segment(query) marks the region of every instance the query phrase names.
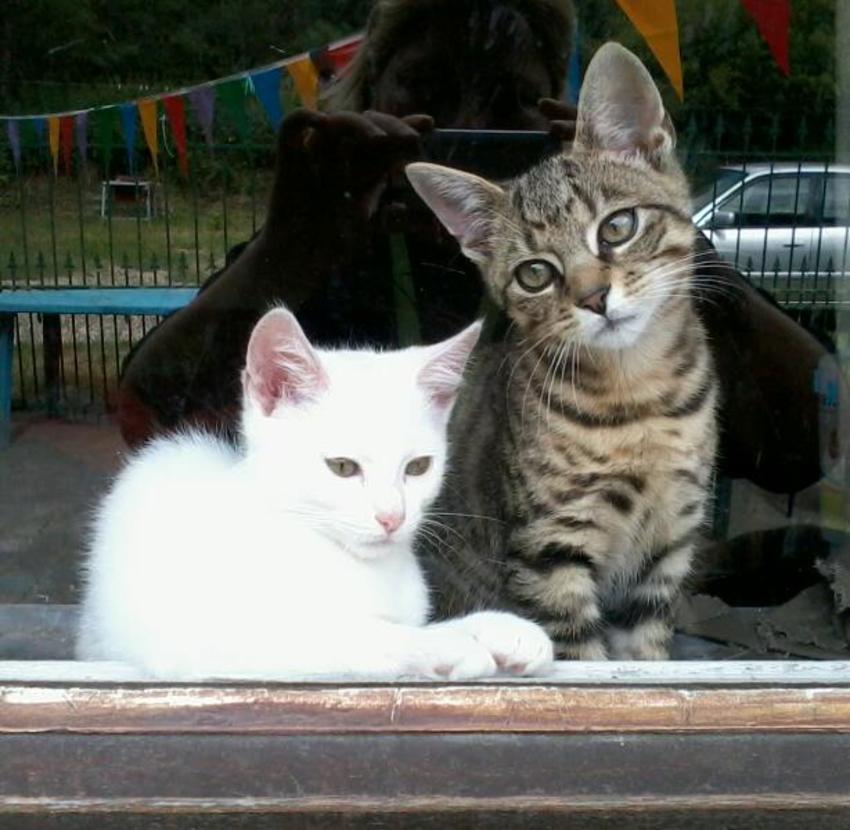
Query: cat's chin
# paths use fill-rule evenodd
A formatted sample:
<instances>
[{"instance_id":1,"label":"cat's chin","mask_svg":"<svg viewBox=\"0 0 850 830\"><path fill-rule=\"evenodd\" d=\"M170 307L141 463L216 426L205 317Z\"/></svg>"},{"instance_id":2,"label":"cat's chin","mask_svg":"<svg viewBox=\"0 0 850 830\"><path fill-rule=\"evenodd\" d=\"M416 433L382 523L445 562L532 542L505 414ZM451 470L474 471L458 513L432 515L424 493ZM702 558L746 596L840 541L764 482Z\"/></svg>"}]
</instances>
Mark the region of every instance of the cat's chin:
<instances>
[{"instance_id":1,"label":"cat's chin","mask_svg":"<svg viewBox=\"0 0 850 830\"><path fill-rule=\"evenodd\" d=\"M344 547L348 553L358 559L366 561L372 561L391 557L401 551L408 550L410 546L409 540L405 538L381 538L379 539L344 543Z\"/></svg>"},{"instance_id":2,"label":"cat's chin","mask_svg":"<svg viewBox=\"0 0 850 830\"><path fill-rule=\"evenodd\" d=\"M586 341L589 346L603 350L610 351L622 350L632 347L642 335L645 327L644 322L639 315L627 315L616 319L600 318L594 329L586 334Z\"/></svg>"}]
</instances>

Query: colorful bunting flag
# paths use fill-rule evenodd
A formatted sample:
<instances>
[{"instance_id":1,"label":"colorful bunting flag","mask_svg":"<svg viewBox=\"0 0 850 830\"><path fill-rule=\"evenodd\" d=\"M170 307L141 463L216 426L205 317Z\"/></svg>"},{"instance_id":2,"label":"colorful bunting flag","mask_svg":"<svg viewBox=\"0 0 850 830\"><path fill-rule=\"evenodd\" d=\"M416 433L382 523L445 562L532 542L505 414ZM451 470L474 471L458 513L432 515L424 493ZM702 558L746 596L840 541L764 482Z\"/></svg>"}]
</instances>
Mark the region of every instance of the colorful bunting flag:
<instances>
[{"instance_id":1,"label":"colorful bunting flag","mask_svg":"<svg viewBox=\"0 0 850 830\"><path fill-rule=\"evenodd\" d=\"M283 118L283 111L281 101L281 70L277 67L272 68L250 75L255 95L262 105L274 130L277 130Z\"/></svg>"},{"instance_id":2,"label":"colorful bunting flag","mask_svg":"<svg viewBox=\"0 0 850 830\"><path fill-rule=\"evenodd\" d=\"M183 97L179 95L171 95L162 99L163 104L177 151L178 167L183 177L188 178L187 141L185 119L185 109Z\"/></svg>"},{"instance_id":3,"label":"colorful bunting flag","mask_svg":"<svg viewBox=\"0 0 850 830\"><path fill-rule=\"evenodd\" d=\"M217 98L221 103L225 111L242 138L246 140L248 133L248 125L246 120L245 107L248 90L247 88L248 78L241 77L216 85L215 90Z\"/></svg>"},{"instance_id":4,"label":"colorful bunting flag","mask_svg":"<svg viewBox=\"0 0 850 830\"><path fill-rule=\"evenodd\" d=\"M69 115L64 115L59 118L60 150L62 158L64 174L70 176L72 171L72 163L74 139L74 117Z\"/></svg>"},{"instance_id":5,"label":"colorful bunting flag","mask_svg":"<svg viewBox=\"0 0 850 830\"><path fill-rule=\"evenodd\" d=\"M93 125L93 135L96 147L99 147L104 168L108 169L114 144L115 134L117 123L117 111L115 107L110 106L93 110L91 114Z\"/></svg>"},{"instance_id":6,"label":"colorful bunting flag","mask_svg":"<svg viewBox=\"0 0 850 830\"><path fill-rule=\"evenodd\" d=\"M337 44L327 47L327 56L334 67L337 74L340 72L349 64L356 54L362 42L362 36L357 36Z\"/></svg>"},{"instance_id":7,"label":"colorful bunting flag","mask_svg":"<svg viewBox=\"0 0 850 830\"><path fill-rule=\"evenodd\" d=\"M336 76L337 72L336 68L329 55L327 46L309 51L309 57L318 75L320 86L327 84Z\"/></svg>"},{"instance_id":8,"label":"colorful bunting flag","mask_svg":"<svg viewBox=\"0 0 850 830\"><path fill-rule=\"evenodd\" d=\"M48 116L49 147L55 175L58 173L59 149L60 137L60 120L58 116Z\"/></svg>"},{"instance_id":9,"label":"colorful bunting flag","mask_svg":"<svg viewBox=\"0 0 850 830\"><path fill-rule=\"evenodd\" d=\"M358 35L338 41L325 47L284 60L251 73L225 78L158 97L95 108L83 111L6 118L6 130L16 169L21 170L23 145L48 146L55 173L61 158L64 171L71 172L75 143L81 166L85 163L89 148L88 131L91 126L93 144L101 154L107 175L117 129L122 133L130 171L135 173L135 153L138 129L136 110L156 170L158 166L157 101L162 100L177 150L179 167L183 176L188 175L188 151L184 95L188 98L194 114L208 144L212 145L216 95L243 139L247 138L249 126L245 109L246 96L253 91L274 127L278 127L284 116L280 89L283 67L287 67L301 102L308 108L316 108L320 82L330 79L348 64L359 47L363 37Z\"/></svg>"},{"instance_id":10,"label":"colorful bunting flag","mask_svg":"<svg viewBox=\"0 0 850 830\"><path fill-rule=\"evenodd\" d=\"M7 134L12 154L16 172L20 173L21 169L21 144L19 126L19 122L14 119L7 120Z\"/></svg>"},{"instance_id":11,"label":"colorful bunting flag","mask_svg":"<svg viewBox=\"0 0 850 830\"><path fill-rule=\"evenodd\" d=\"M35 142L38 147L43 147L47 140L47 117L39 116L28 120L26 123L30 126L34 135Z\"/></svg>"},{"instance_id":12,"label":"colorful bunting flag","mask_svg":"<svg viewBox=\"0 0 850 830\"><path fill-rule=\"evenodd\" d=\"M319 84L319 76L316 67L310 57L306 57L287 65L287 69L293 80L296 91L303 106L312 110L317 109L317 99Z\"/></svg>"},{"instance_id":13,"label":"colorful bunting flag","mask_svg":"<svg viewBox=\"0 0 850 830\"><path fill-rule=\"evenodd\" d=\"M213 144L213 126L215 106L215 92L213 87L206 85L194 89L189 92L188 97L195 116L201 128L208 146Z\"/></svg>"},{"instance_id":14,"label":"colorful bunting flag","mask_svg":"<svg viewBox=\"0 0 850 830\"><path fill-rule=\"evenodd\" d=\"M677 15L674 0L615 0L644 38L673 86L679 98L683 100L683 83L679 43Z\"/></svg>"},{"instance_id":15,"label":"colorful bunting flag","mask_svg":"<svg viewBox=\"0 0 850 830\"><path fill-rule=\"evenodd\" d=\"M789 0L741 0L742 5L754 20L761 35L766 42L779 68L787 77L790 73L789 46L791 9Z\"/></svg>"},{"instance_id":16,"label":"colorful bunting flag","mask_svg":"<svg viewBox=\"0 0 850 830\"><path fill-rule=\"evenodd\" d=\"M566 100L573 105L577 105L579 97L581 84L580 38L579 27L575 26L573 33L565 90L566 94Z\"/></svg>"},{"instance_id":17,"label":"colorful bunting flag","mask_svg":"<svg viewBox=\"0 0 850 830\"><path fill-rule=\"evenodd\" d=\"M142 124L143 131L147 145L151 155L154 167L155 173L158 177L158 143L157 120L157 101L154 99L143 99L138 102L137 106Z\"/></svg>"},{"instance_id":18,"label":"colorful bunting flag","mask_svg":"<svg viewBox=\"0 0 850 830\"><path fill-rule=\"evenodd\" d=\"M131 103L126 103L119 106L119 112L122 132L124 137L125 146L127 154L129 173L135 174L135 148L137 128L136 113L136 107Z\"/></svg>"},{"instance_id":19,"label":"colorful bunting flag","mask_svg":"<svg viewBox=\"0 0 850 830\"><path fill-rule=\"evenodd\" d=\"M87 156L88 142L88 128L89 112L80 112L75 115L75 137L79 160L81 165L85 165Z\"/></svg>"}]
</instances>

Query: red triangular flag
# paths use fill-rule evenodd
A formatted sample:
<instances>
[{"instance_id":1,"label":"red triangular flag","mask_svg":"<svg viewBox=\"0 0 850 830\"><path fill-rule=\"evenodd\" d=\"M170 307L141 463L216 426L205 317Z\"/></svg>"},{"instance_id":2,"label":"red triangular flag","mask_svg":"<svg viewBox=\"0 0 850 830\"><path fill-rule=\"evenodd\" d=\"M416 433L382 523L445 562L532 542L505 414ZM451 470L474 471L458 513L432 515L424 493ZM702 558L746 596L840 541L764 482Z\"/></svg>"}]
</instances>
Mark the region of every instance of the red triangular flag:
<instances>
[{"instance_id":1,"label":"red triangular flag","mask_svg":"<svg viewBox=\"0 0 850 830\"><path fill-rule=\"evenodd\" d=\"M182 95L173 95L162 98L162 102L169 122L177 151L179 170L184 177L188 177L188 164L184 101Z\"/></svg>"},{"instance_id":2,"label":"red triangular flag","mask_svg":"<svg viewBox=\"0 0 850 830\"><path fill-rule=\"evenodd\" d=\"M63 168L66 175L71 175L74 140L74 116L68 115L66 116L61 116L59 121L60 135L60 150L63 164Z\"/></svg>"},{"instance_id":3,"label":"red triangular flag","mask_svg":"<svg viewBox=\"0 0 850 830\"><path fill-rule=\"evenodd\" d=\"M350 40L344 41L338 44L327 47L326 54L327 58L335 70L337 74L349 64L358 50L362 42L362 36L355 36Z\"/></svg>"},{"instance_id":4,"label":"red triangular flag","mask_svg":"<svg viewBox=\"0 0 850 830\"><path fill-rule=\"evenodd\" d=\"M790 21L791 12L790 0L741 0L742 5L754 20L761 35L766 42L776 62L781 70L786 76L790 74L789 47Z\"/></svg>"}]
</instances>

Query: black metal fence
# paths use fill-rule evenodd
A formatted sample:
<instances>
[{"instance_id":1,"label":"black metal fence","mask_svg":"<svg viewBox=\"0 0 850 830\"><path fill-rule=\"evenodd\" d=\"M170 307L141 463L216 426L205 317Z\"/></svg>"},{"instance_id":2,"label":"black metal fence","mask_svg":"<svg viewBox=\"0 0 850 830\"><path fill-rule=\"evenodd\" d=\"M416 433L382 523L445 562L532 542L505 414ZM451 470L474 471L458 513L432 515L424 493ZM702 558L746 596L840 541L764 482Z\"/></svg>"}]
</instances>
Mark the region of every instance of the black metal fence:
<instances>
[{"instance_id":1,"label":"black metal fence","mask_svg":"<svg viewBox=\"0 0 850 830\"><path fill-rule=\"evenodd\" d=\"M166 142L157 177L151 170L130 177L122 148L91 148L89 162L76 161L71 175L54 175L46 146L26 146L20 170L0 165L0 290L98 286L197 286L222 266L229 247L250 237L262 222L272 176L273 138L269 130L267 143L190 144L189 176L183 179ZM787 140L789 125L774 115L736 119L727 114L691 120L679 134L680 155L694 185L696 223L709 235L720 253L794 314L829 337L834 327L834 313L843 304L850 223L850 168L834 164L824 147L832 147L831 124L814 133L804 121L796 125L794 141ZM152 317L62 315L58 331L46 331L38 315L22 314L15 319L14 408L46 408L75 417L97 417L112 407L119 366L128 349L157 321ZM45 352L58 351L47 360L58 365L59 394L45 395ZM142 170L145 161L140 154L134 169Z\"/></svg>"},{"instance_id":2,"label":"black metal fence","mask_svg":"<svg viewBox=\"0 0 850 830\"><path fill-rule=\"evenodd\" d=\"M116 147L104 155L95 146L87 163L77 160L71 175L54 175L47 147L25 147L21 168L0 176L0 291L31 288L138 287L181 287L198 285L224 265L226 252L235 244L250 238L262 222L272 175L273 139L269 131L268 144L191 144L188 178L180 177L175 158L165 153L156 176L151 169L129 176L124 152ZM13 409L46 409L76 418L97 417L112 408L120 363L131 347L159 318L138 316L61 315L59 332L47 331L39 314L18 314L15 323L15 356L13 370ZM46 394L45 370L58 365L59 394ZM140 156L134 169L142 169Z\"/></svg>"}]
</instances>

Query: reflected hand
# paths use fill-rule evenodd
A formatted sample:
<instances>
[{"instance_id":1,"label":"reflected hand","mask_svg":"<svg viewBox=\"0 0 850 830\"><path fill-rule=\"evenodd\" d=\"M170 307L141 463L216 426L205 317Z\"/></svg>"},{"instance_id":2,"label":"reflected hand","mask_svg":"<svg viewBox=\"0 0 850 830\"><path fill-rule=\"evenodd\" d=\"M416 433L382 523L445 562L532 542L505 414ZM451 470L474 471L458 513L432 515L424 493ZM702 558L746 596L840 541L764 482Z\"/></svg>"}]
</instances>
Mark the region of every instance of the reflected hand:
<instances>
[{"instance_id":1,"label":"reflected hand","mask_svg":"<svg viewBox=\"0 0 850 830\"><path fill-rule=\"evenodd\" d=\"M345 214L356 213L363 219L371 215L390 175L401 171L405 163L419 157L421 135L433 128L433 120L427 115L413 115L402 118L371 111L360 114L352 112L322 113L305 110L295 110L285 118L281 126L278 148L278 166L273 203L286 202L303 210L307 203L313 202L327 222L328 210L340 210Z\"/></svg>"},{"instance_id":2,"label":"reflected hand","mask_svg":"<svg viewBox=\"0 0 850 830\"><path fill-rule=\"evenodd\" d=\"M549 122L549 131L551 136L557 140L571 142L575 137L577 113L576 107L563 101L550 98L543 98L538 101L539 110Z\"/></svg>"}]
</instances>

